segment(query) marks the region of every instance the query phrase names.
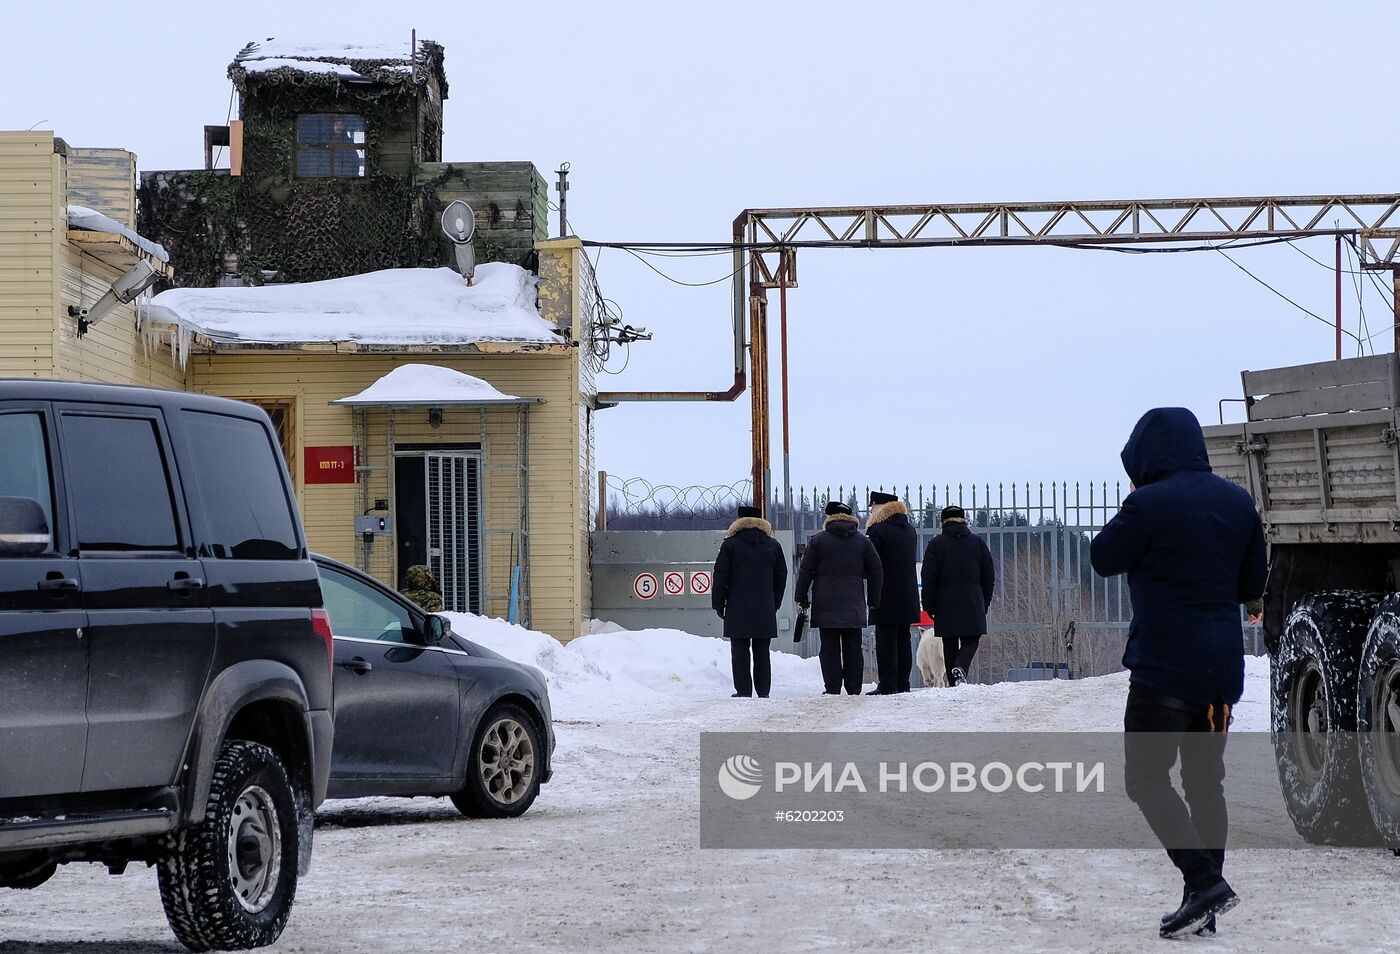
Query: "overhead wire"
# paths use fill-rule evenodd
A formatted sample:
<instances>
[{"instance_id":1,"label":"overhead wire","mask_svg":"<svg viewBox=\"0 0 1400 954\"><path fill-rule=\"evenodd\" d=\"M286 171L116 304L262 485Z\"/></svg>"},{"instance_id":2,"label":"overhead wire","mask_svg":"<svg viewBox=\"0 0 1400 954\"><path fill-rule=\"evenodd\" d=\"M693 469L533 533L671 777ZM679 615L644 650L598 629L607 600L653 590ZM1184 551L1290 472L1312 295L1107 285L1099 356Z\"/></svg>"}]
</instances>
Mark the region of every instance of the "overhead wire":
<instances>
[{"instance_id":1,"label":"overhead wire","mask_svg":"<svg viewBox=\"0 0 1400 954\"><path fill-rule=\"evenodd\" d=\"M1306 308L1289 297L1252 272L1234 259L1221 247L1214 247L1214 249L1239 270L1306 315L1330 327L1335 327L1335 323ZM1359 341L1360 337L1342 328L1342 333L1347 335Z\"/></svg>"}]
</instances>

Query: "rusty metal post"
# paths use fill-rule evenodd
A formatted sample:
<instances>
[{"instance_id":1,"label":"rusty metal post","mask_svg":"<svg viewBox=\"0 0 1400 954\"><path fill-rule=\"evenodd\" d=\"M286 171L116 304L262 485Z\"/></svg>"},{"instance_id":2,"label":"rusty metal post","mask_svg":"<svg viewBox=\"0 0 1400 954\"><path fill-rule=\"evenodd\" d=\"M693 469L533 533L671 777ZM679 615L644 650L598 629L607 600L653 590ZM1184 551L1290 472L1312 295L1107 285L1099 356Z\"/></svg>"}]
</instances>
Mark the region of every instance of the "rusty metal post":
<instances>
[{"instance_id":1,"label":"rusty metal post","mask_svg":"<svg viewBox=\"0 0 1400 954\"><path fill-rule=\"evenodd\" d=\"M758 281L750 283L749 308L750 361L751 366L752 470L753 505L766 514L767 494L766 480L769 466L770 448L768 368L766 311L767 305L766 289Z\"/></svg>"},{"instance_id":2,"label":"rusty metal post","mask_svg":"<svg viewBox=\"0 0 1400 954\"><path fill-rule=\"evenodd\" d=\"M1341 360L1343 355L1342 337L1343 333L1342 323L1343 317L1342 311L1343 307L1342 252L1342 236L1338 233L1335 238L1335 302L1336 308L1335 331L1335 356L1337 360Z\"/></svg>"},{"instance_id":3,"label":"rusty metal post","mask_svg":"<svg viewBox=\"0 0 1400 954\"><path fill-rule=\"evenodd\" d=\"M1400 268L1392 268L1394 308L1393 321L1394 346L1396 353L1400 355Z\"/></svg>"},{"instance_id":4,"label":"rusty metal post","mask_svg":"<svg viewBox=\"0 0 1400 954\"><path fill-rule=\"evenodd\" d=\"M607 532L607 472L600 470L598 474L598 511L596 521L596 530Z\"/></svg>"},{"instance_id":5,"label":"rusty metal post","mask_svg":"<svg viewBox=\"0 0 1400 954\"><path fill-rule=\"evenodd\" d=\"M786 291L787 287L788 256L784 255L780 270L780 316L782 451L783 496L785 515L788 522L788 529L792 528L792 505L790 463L789 386L788 357L787 301Z\"/></svg>"}]
</instances>

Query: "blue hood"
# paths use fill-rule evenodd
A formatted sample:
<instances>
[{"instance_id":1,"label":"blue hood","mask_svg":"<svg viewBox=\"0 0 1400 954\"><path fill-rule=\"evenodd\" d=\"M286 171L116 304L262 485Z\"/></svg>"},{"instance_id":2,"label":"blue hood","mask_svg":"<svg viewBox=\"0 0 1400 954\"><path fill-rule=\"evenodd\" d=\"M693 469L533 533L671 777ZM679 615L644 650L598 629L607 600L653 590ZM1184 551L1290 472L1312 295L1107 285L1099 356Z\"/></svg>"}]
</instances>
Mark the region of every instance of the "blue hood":
<instances>
[{"instance_id":1,"label":"blue hood","mask_svg":"<svg viewBox=\"0 0 1400 954\"><path fill-rule=\"evenodd\" d=\"M1200 423L1192 412L1184 408L1155 408L1145 413L1135 427L1121 454L1124 469L1135 486L1142 487L1183 471L1211 472Z\"/></svg>"}]
</instances>

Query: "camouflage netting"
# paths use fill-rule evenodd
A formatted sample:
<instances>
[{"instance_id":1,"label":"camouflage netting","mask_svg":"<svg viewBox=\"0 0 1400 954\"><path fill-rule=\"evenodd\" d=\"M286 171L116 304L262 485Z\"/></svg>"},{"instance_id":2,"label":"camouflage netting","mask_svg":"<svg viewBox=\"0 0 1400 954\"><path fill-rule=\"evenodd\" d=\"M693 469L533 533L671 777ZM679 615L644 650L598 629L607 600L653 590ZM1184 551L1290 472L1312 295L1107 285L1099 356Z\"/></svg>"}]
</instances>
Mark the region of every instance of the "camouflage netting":
<instances>
[{"instance_id":1,"label":"camouflage netting","mask_svg":"<svg viewBox=\"0 0 1400 954\"><path fill-rule=\"evenodd\" d=\"M388 268L442 264L447 257L435 220L441 205L435 191L452 173L415 183L415 161L433 162L441 156L442 101L447 92L440 45L423 42L414 70L406 59L370 60L317 57L318 61L345 65L373 82L345 82L334 72L305 71L289 67L249 73L237 59L228 72L243 101L243 167L238 178L221 171L157 172L143 176L139 192L139 231L170 248L177 285L201 287L217 284L224 273L226 252L237 255L236 272L247 283L316 281ZM346 111L363 117L365 124L365 176L353 178L299 178L295 176L295 121L300 114ZM477 236L477 261L519 261L518 252L484 236Z\"/></svg>"}]
</instances>

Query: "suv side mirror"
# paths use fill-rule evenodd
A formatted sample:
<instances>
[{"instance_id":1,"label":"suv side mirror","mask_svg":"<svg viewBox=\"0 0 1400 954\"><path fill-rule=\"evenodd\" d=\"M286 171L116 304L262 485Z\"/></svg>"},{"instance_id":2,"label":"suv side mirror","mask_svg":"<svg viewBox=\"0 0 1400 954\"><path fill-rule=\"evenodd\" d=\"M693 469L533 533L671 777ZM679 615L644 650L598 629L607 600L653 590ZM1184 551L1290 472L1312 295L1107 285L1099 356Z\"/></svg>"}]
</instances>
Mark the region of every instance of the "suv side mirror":
<instances>
[{"instance_id":1,"label":"suv side mirror","mask_svg":"<svg viewBox=\"0 0 1400 954\"><path fill-rule=\"evenodd\" d=\"M423 625L423 643L430 646L440 644L451 632L450 622L446 618L439 615L430 614L425 619Z\"/></svg>"},{"instance_id":2,"label":"suv side mirror","mask_svg":"<svg viewBox=\"0 0 1400 954\"><path fill-rule=\"evenodd\" d=\"M0 556L26 556L42 554L48 551L53 543L43 508L38 501L25 497L0 497Z\"/></svg>"}]
</instances>

